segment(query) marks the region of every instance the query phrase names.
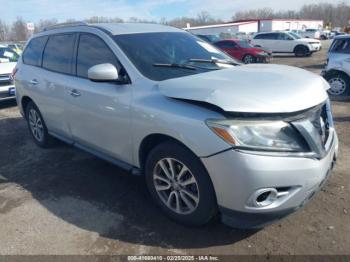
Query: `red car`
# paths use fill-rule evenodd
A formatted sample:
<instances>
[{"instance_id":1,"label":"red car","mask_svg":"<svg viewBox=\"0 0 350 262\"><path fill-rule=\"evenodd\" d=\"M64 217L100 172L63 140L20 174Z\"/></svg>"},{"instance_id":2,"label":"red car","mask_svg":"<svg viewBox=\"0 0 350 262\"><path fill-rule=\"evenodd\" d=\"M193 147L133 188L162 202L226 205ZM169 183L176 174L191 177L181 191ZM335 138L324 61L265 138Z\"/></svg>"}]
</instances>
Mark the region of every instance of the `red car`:
<instances>
[{"instance_id":1,"label":"red car","mask_svg":"<svg viewBox=\"0 0 350 262\"><path fill-rule=\"evenodd\" d=\"M237 59L247 64L250 63L266 63L270 62L272 57L272 53L267 51L260 48L257 48L251 45L247 40L233 39L229 39L225 40L222 40L214 43L214 45L232 57Z\"/></svg>"}]
</instances>

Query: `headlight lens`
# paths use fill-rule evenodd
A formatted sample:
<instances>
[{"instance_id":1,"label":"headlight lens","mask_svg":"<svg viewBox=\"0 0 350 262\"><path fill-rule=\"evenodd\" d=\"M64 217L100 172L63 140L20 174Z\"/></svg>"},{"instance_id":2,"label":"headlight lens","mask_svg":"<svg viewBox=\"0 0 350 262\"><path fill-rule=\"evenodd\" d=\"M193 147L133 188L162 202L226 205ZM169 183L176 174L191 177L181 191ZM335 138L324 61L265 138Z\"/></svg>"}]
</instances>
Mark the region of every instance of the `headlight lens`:
<instances>
[{"instance_id":1,"label":"headlight lens","mask_svg":"<svg viewBox=\"0 0 350 262\"><path fill-rule=\"evenodd\" d=\"M288 123L281 121L251 121L229 120L208 120L207 123L211 130L228 143L234 146L249 149L271 151L304 152L308 150L308 147L299 133Z\"/></svg>"}]
</instances>

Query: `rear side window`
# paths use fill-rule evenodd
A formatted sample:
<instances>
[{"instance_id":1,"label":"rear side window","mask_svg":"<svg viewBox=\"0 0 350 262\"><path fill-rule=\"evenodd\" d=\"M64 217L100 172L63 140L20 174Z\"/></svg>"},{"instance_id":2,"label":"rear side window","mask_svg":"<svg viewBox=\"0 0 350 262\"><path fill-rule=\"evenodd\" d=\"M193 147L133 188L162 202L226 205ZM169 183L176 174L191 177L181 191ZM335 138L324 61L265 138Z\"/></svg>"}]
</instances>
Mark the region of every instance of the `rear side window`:
<instances>
[{"instance_id":1,"label":"rear side window","mask_svg":"<svg viewBox=\"0 0 350 262\"><path fill-rule=\"evenodd\" d=\"M259 39L272 40L277 40L279 35L278 33L270 33L268 34L260 34L255 37L255 39Z\"/></svg>"},{"instance_id":2,"label":"rear side window","mask_svg":"<svg viewBox=\"0 0 350 262\"><path fill-rule=\"evenodd\" d=\"M56 35L50 36L44 51L43 60L43 67L50 70L61 73L71 74L72 64L72 60L74 51L75 39L75 34L64 34L60 35Z\"/></svg>"},{"instance_id":3,"label":"rear side window","mask_svg":"<svg viewBox=\"0 0 350 262\"><path fill-rule=\"evenodd\" d=\"M77 76L85 78L89 77L88 76L88 69L95 65L107 63L113 64L119 71L121 68L114 53L108 47L103 40L96 36L91 34L81 34L79 41L78 51L77 58Z\"/></svg>"},{"instance_id":4,"label":"rear side window","mask_svg":"<svg viewBox=\"0 0 350 262\"><path fill-rule=\"evenodd\" d=\"M42 36L44 37L38 37L31 40L27 46L23 54L23 62L26 64L36 66L41 66L41 58L44 47L48 38L47 36Z\"/></svg>"},{"instance_id":5,"label":"rear side window","mask_svg":"<svg viewBox=\"0 0 350 262\"><path fill-rule=\"evenodd\" d=\"M335 41L331 48L331 52L342 53L350 54L350 39L337 39L339 40L335 40Z\"/></svg>"}]
</instances>

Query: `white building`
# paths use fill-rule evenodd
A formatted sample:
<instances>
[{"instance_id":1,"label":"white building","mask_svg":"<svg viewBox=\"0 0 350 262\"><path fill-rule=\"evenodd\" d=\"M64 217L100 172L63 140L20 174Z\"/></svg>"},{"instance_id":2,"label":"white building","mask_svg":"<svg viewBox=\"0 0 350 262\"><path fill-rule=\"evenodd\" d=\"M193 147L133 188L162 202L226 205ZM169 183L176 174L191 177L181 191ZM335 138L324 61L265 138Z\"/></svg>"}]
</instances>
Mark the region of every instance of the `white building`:
<instances>
[{"instance_id":1,"label":"white building","mask_svg":"<svg viewBox=\"0 0 350 262\"><path fill-rule=\"evenodd\" d=\"M252 19L250 20L244 20L236 21L229 23L201 26L192 27L189 25L184 29L194 34L213 35L218 35L221 33L227 33L233 35L239 33L248 33L265 32L274 31L295 30L316 29L323 29L323 20L312 20L290 19Z\"/></svg>"}]
</instances>

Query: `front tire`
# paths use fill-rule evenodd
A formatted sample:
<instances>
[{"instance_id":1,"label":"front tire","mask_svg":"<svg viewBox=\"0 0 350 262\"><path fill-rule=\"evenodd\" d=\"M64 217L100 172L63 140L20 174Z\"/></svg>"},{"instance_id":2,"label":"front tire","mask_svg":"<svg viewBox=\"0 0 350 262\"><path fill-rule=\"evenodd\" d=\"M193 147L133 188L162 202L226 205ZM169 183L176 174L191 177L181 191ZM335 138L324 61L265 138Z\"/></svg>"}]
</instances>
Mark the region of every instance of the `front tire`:
<instances>
[{"instance_id":1,"label":"front tire","mask_svg":"<svg viewBox=\"0 0 350 262\"><path fill-rule=\"evenodd\" d=\"M298 57L303 57L307 56L310 52L308 48L305 46L297 46L294 51L295 56Z\"/></svg>"},{"instance_id":2,"label":"front tire","mask_svg":"<svg viewBox=\"0 0 350 262\"><path fill-rule=\"evenodd\" d=\"M330 88L328 91L328 92L331 96L335 96L339 97L341 96L345 96L349 95L350 91L350 78L346 75L342 73L336 73L326 76L326 80L327 80L330 86Z\"/></svg>"},{"instance_id":3,"label":"front tire","mask_svg":"<svg viewBox=\"0 0 350 262\"><path fill-rule=\"evenodd\" d=\"M248 54L243 57L243 62L246 64L254 63L255 62L255 58L251 55Z\"/></svg>"},{"instance_id":4,"label":"front tire","mask_svg":"<svg viewBox=\"0 0 350 262\"><path fill-rule=\"evenodd\" d=\"M50 147L52 144L53 139L52 138L48 133L48 131L46 125L42 116L37 106L31 101L27 104L25 112L26 112L26 118L29 130L34 141L38 146L45 148Z\"/></svg>"},{"instance_id":5,"label":"front tire","mask_svg":"<svg viewBox=\"0 0 350 262\"><path fill-rule=\"evenodd\" d=\"M185 147L173 142L167 142L154 147L146 161L145 172L147 186L153 199L167 215L167 216L176 221L187 225L198 226L208 223L217 213L217 204L214 189L208 174L198 157Z\"/></svg>"}]
</instances>

